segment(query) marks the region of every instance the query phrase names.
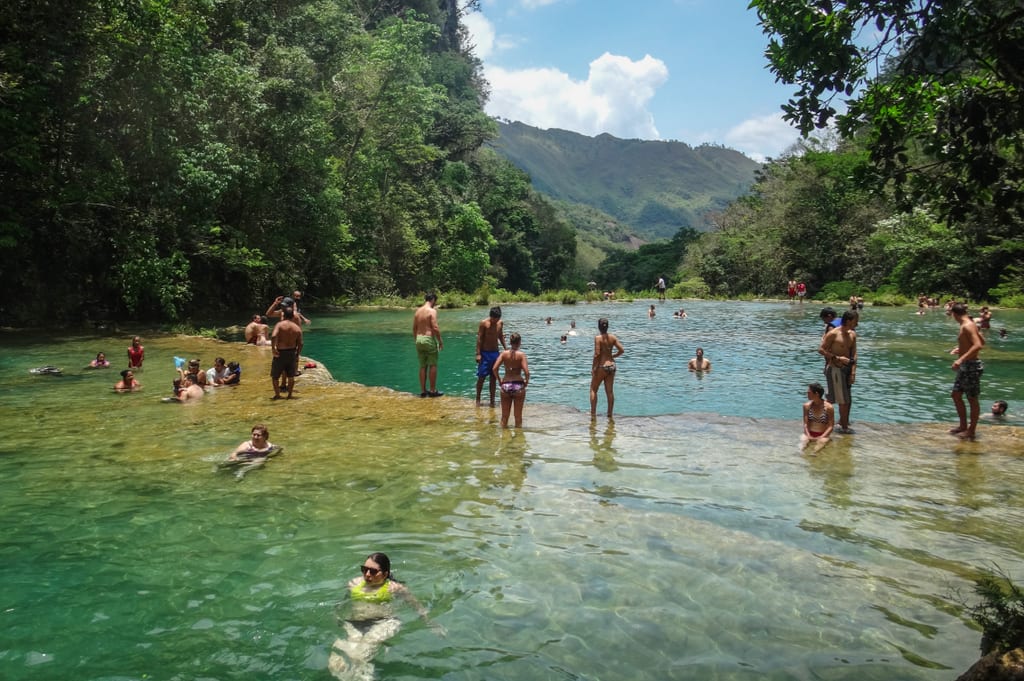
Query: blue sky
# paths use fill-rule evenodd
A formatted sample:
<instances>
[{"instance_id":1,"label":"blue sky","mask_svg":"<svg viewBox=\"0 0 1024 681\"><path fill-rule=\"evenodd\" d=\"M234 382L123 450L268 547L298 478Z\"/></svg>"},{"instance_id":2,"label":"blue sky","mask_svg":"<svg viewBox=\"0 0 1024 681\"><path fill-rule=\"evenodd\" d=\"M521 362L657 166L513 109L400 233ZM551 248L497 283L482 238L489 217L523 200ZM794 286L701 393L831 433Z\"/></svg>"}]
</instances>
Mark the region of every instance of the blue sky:
<instances>
[{"instance_id":1,"label":"blue sky","mask_svg":"<svg viewBox=\"0 0 1024 681\"><path fill-rule=\"evenodd\" d=\"M561 128L592 136L606 132L620 138L676 140L695 145L706 142L730 146L758 160L781 155L799 136L781 118L780 107L796 89L775 82L763 54L767 41L747 0L481 0L481 11L467 14L464 19L492 90L487 113L542 128Z\"/></svg>"}]
</instances>

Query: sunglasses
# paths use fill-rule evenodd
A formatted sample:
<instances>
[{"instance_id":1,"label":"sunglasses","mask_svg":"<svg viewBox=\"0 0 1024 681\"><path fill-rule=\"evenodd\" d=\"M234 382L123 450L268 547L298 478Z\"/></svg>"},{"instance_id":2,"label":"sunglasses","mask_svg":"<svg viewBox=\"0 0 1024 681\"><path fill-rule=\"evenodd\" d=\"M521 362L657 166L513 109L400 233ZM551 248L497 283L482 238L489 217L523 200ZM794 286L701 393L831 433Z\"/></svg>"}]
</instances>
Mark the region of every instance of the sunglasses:
<instances>
[{"instance_id":1,"label":"sunglasses","mask_svg":"<svg viewBox=\"0 0 1024 681\"><path fill-rule=\"evenodd\" d=\"M375 576L381 572L380 569L367 566L364 565L360 568L363 574L371 576Z\"/></svg>"}]
</instances>

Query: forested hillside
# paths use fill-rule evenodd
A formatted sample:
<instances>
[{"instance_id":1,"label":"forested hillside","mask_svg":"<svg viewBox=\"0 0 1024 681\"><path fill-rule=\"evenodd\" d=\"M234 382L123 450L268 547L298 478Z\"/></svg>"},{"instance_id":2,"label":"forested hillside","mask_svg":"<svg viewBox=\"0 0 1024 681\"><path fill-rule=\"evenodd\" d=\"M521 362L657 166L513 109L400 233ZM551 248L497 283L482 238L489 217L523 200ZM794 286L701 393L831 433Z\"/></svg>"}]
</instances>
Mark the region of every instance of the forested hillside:
<instances>
[{"instance_id":1,"label":"forested hillside","mask_svg":"<svg viewBox=\"0 0 1024 681\"><path fill-rule=\"evenodd\" d=\"M590 206L611 215L645 240L670 238L684 227L707 229L706 214L723 208L749 191L760 164L734 150L712 145L690 146L686 143L619 139L607 134L591 137L564 130L542 130L517 122L498 122L499 138L492 143L495 149L529 174L536 190L558 200Z\"/></svg>"},{"instance_id":2,"label":"forested hillside","mask_svg":"<svg viewBox=\"0 0 1024 681\"><path fill-rule=\"evenodd\" d=\"M301 287L310 299L359 299L382 294L409 294L429 288L471 291L486 283L514 290L556 288L581 278L574 270L575 235L532 190L526 175L481 145L497 131L482 109L485 89L477 60L466 49L456 0L324 0L188 2L152 0L142 3L109 0L17 1L0 3L0 240L6 255L0 270L6 288L0 311L3 323L73 321L88 317L172 319L263 307L273 294Z\"/></svg>"}]
</instances>

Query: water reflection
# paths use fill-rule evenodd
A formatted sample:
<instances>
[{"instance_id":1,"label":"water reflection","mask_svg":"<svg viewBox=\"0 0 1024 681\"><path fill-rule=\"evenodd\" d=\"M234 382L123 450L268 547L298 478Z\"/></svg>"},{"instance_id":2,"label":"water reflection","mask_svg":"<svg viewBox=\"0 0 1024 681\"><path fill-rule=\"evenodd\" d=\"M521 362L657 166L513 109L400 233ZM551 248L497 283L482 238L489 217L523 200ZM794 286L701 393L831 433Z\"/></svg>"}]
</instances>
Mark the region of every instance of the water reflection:
<instances>
[{"instance_id":1,"label":"water reflection","mask_svg":"<svg viewBox=\"0 0 1024 681\"><path fill-rule=\"evenodd\" d=\"M374 662L380 679L494 678L767 679L818 678L944 680L977 659L977 635L948 595L992 563L1024 575L1019 533L1024 521L1024 447L1015 427L991 427L974 443L954 441L939 423L882 423L861 419L856 436L838 437L815 458L798 453L799 411L805 384L789 374L764 379L779 386L779 420L734 397L739 417L699 408L736 392L733 376L762 377L758 356L733 357L718 345L714 371L692 381L678 376L683 364L651 372L638 361L622 373L654 408L682 413L590 420L587 411L530 400L523 429L499 429L495 412L459 398L424 400L392 389L299 380L297 401L272 403L261 350L198 339L147 337L146 390L133 396L112 396L105 376L88 375L66 383L35 381L14 362L41 365L44 357L95 356L94 338L23 346L0 357L0 375L13 390L0 394L0 414L11 427L0 444L0 485L6 521L0 532L0 589L6 637L0 664L1 677L99 679L158 670L169 678L325 678L330 644L339 634L333 612L360 557L385 549L395 561L395 570L451 634L444 642L410 616ZM191 410L161 403L176 355L238 358L246 369L240 388L213 392ZM257 422L265 422L286 452L240 482L214 468ZM557 345L551 345L567 365L587 364L590 347ZM887 395L880 411L922 420L915 406ZM505 316L543 325L537 307ZM562 377L552 360L548 390ZM474 388L471 362L466 363L466 390ZM586 396L586 382L570 388Z\"/></svg>"},{"instance_id":2,"label":"water reflection","mask_svg":"<svg viewBox=\"0 0 1024 681\"><path fill-rule=\"evenodd\" d=\"M594 453L593 464L600 472L610 473L618 470L615 458L617 453L613 445L615 433L615 425L614 420L606 420L602 434L598 435L599 427L596 421L591 421L589 428L590 438L590 446Z\"/></svg>"}]
</instances>

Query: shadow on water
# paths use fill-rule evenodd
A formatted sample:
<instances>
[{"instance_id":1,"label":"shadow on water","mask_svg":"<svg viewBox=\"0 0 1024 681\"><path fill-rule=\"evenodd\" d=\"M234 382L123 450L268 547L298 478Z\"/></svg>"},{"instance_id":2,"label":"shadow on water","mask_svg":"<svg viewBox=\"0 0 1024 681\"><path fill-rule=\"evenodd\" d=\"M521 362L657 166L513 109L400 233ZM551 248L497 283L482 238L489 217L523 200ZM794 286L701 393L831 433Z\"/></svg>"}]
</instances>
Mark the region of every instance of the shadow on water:
<instances>
[{"instance_id":1,"label":"shadow on water","mask_svg":"<svg viewBox=\"0 0 1024 681\"><path fill-rule=\"evenodd\" d=\"M71 366L122 339L23 344L0 363L0 375L11 389L0 395L0 414L9 425L0 452L0 484L6 521L0 533L0 595L5 641L0 654L2 678L327 678L327 656L338 631L335 610L364 555L379 549L391 554L396 572L450 634L442 640L406 611L403 628L376 656L377 679L491 679L947 679L976 660L979 636L950 596L993 563L1016 575L1024 574L1019 528L1024 524L1024 449L1019 426L987 424L977 442L956 441L891 388L879 413L920 416L917 423L859 418L856 436L838 436L815 457L798 451L800 390L772 397L784 419L746 406L744 415L697 407L742 395L721 396L732 369L754 364L717 346L714 371L700 379L677 369L688 353L650 352L671 362L657 381L650 377L618 396L624 415L593 420L578 405L545 403L531 382L524 430L501 430L496 410L475 407L464 395L427 400L388 388L332 382L321 367L299 377L296 400L270 402L267 350L193 338L148 338L142 393L114 395L115 372L92 372L60 384L24 370L55 359ZM194 405L166 404L175 356L237 359L243 366L242 386L215 390ZM558 364L567 382L579 357L587 367L589 347L543 346L543 307L507 308L511 324L537 326L529 361L538 378ZM285 452L240 480L215 466L260 421ZM642 337L620 318L628 353L641 356ZM466 314L452 328L452 351L479 314ZM657 383L698 388L711 395L705 403L690 393L668 394ZM628 415L632 399L654 400L661 413ZM783 310L797 334L809 328L798 310ZM471 365L446 380L473 388ZM767 380L789 390L796 377ZM754 320L766 309L751 305L744 314ZM355 367L327 365L344 378ZM408 351L408 329L402 328L400 351ZM341 326L343 346L355 341ZM701 306L685 306L698 321Z\"/></svg>"}]
</instances>

